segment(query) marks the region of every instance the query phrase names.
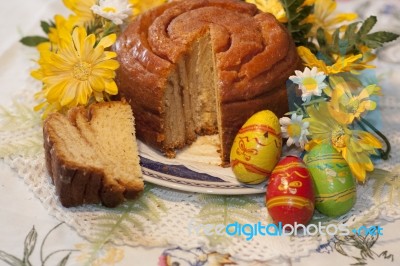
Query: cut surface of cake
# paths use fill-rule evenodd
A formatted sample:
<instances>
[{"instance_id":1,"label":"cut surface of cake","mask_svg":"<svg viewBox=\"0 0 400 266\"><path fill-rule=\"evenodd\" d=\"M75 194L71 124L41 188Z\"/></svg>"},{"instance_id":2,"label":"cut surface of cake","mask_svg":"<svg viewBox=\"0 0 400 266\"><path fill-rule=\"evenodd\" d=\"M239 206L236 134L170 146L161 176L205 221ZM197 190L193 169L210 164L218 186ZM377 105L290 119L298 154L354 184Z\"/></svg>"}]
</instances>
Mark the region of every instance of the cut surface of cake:
<instances>
[{"instance_id":1,"label":"cut surface of cake","mask_svg":"<svg viewBox=\"0 0 400 266\"><path fill-rule=\"evenodd\" d=\"M138 138L147 144L160 150L169 157L174 157L176 150L192 143L198 135L219 134L221 145L220 150L222 165L229 165L229 154L235 136L240 128L251 115L263 109L269 109L281 117L289 109L285 84L300 62L293 42L285 27L278 22L273 15L261 12L254 5L234 0L188 0L170 2L149 11L136 18L119 37L115 47L121 67L117 71L117 82L121 97L126 98L131 105L136 119Z\"/></svg>"},{"instance_id":2,"label":"cut surface of cake","mask_svg":"<svg viewBox=\"0 0 400 266\"><path fill-rule=\"evenodd\" d=\"M93 104L86 110L83 106L70 109L67 116L59 113L52 114L45 120L43 128L46 164L49 173L55 186L59 199L63 206L68 207L101 202L104 206L114 207L127 199L133 199L144 189L135 136L134 123L131 107L125 102L116 101Z\"/></svg>"}]
</instances>

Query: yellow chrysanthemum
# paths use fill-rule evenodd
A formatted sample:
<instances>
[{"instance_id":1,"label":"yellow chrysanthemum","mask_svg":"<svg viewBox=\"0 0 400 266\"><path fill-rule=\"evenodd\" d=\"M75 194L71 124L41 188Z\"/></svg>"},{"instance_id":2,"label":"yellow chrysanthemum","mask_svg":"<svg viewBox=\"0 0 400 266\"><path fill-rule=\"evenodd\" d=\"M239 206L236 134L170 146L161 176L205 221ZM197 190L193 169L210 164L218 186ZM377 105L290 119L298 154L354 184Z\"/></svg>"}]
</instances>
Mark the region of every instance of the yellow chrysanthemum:
<instances>
[{"instance_id":1,"label":"yellow chrysanthemum","mask_svg":"<svg viewBox=\"0 0 400 266\"><path fill-rule=\"evenodd\" d=\"M48 35L50 43L56 44L60 42L60 38L63 34L59 32L65 31L63 32L71 33L73 29L77 24L77 19L75 16L71 16L67 19L60 15L55 15L54 19L55 25L55 27L51 27Z\"/></svg>"},{"instance_id":2,"label":"yellow chrysanthemum","mask_svg":"<svg viewBox=\"0 0 400 266\"><path fill-rule=\"evenodd\" d=\"M49 42L44 42L38 45L37 48L39 52L43 50L51 50L55 51L57 48L61 38L70 34L76 25L77 20L75 16L71 16L68 18L66 18L60 15L56 15L54 18L54 27L50 27L48 35Z\"/></svg>"},{"instance_id":3,"label":"yellow chrysanthemum","mask_svg":"<svg viewBox=\"0 0 400 266\"><path fill-rule=\"evenodd\" d=\"M152 1L144 0L129 0L129 2L133 7L133 15L136 16L141 13L142 13L147 10L165 3L168 1L164 0L156 0Z\"/></svg>"},{"instance_id":4,"label":"yellow chrysanthemum","mask_svg":"<svg viewBox=\"0 0 400 266\"><path fill-rule=\"evenodd\" d=\"M299 46L297 49L299 55L307 67L313 68L311 67L317 67L319 71L323 72L327 75L336 74L344 72L351 72L357 74L358 71L370 68L376 68L372 65L368 65L365 61L361 61L363 56L362 54L354 55L338 56L335 63L330 66L326 65L324 61L320 60L307 48L303 46Z\"/></svg>"},{"instance_id":5,"label":"yellow chrysanthemum","mask_svg":"<svg viewBox=\"0 0 400 266\"><path fill-rule=\"evenodd\" d=\"M381 89L376 85L370 85L361 90L360 94L354 95L347 83L343 78L335 77L330 77L330 82L333 88L331 95L331 99L328 104L329 110L331 114L339 123L344 124L351 124L355 119L360 117L365 111L375 110L376 106L376 102L368 98L373 95L381 95Z\"/></svg>"},{"instance_id":6,"label":"yellow chrysanthemum","mask_svg":"<svg viewBox=\"0 0 400 266\"><path fill-rule=\"evenodd\" d=\"M96 38L94 34L87 35L86 31L84 27L76 27L71 35L61 36L58 51L42 51L41 56L38 62L41 67L37 70L32 72L32 76L43 82L43 91L37 94L37 98L44 98L44 102L34 109L45 109L45 115L51 110L52 111L79 105L87 105L93 95L96 101L103 101L104 93L111 95L117 94L118 90L113 78L115 77L115 71L119 66L118 62L112 58L116 57L116 52L105 51L105 49L111 46L116 40L116 35L112 34L105 37L96 45Z\"/></svg>"},{"instance_id":7,"label":"yellow chrysanthemum","mask_svg":"<svg viewBox=\"0 0 400 266\"><path fill-rule=\"evenodd\" d=\"M342 13L334 14L337 5L334 0L315 0L314 7L314 13L307 17L304 21L304 23L311 23L312 25L311 33L315 36L318 28L323 28L326 32L330 32L334 31L337 27L337 25L343 22L348 21L353 21L359 16L355 13Z\"/></svg>"},{"instance_id":8,"label":"yellow chrysanthemum","mask_svg":"<svg viewBox=\"0 0 400 266\"><path fill-rule=\"evenodd\" d=\"M269 13L273 14L276 18L279 21L283 23L287 22L287 20L286 13L280 0L244 0L248 3L255 4L259 10Z\"/></svg>"},{"instance_id":9,"label":"yellow chrysanthemum","mask_svg":"<svg viewBox=\"0 0 400 266\"><path fill-rule=\"evenodd\" d=\"M335 120L330 113L326 102L319 104L319 108L312 106L306 109L310 117L304 120L310 123L309 130L312 140L306 146L306 150L310 150L318 144L325 142L330 143L335 149L339 151L347 162L353 174L359 182L364 182L366 177L366 171L373 171L374 167L369 155L376 154L375 149L379 149L382 148L382 144L371 133L359 130L352 130L348 128L346 124L342 124Z\"/></svg>"},{"instance_id":10,"label":"yellow chrysanthemum","mask_svg":"<svg viewBox=\"0 0 400 266\"><path fill-rule=\"evenodd\" d=\"M94 19L94 14L91 9L91 7L97 3L97 0L63 0L64 5L73 12L76 16L76 20L77 25L82 26L86 25Z\"/></svg>"}]
</instances>

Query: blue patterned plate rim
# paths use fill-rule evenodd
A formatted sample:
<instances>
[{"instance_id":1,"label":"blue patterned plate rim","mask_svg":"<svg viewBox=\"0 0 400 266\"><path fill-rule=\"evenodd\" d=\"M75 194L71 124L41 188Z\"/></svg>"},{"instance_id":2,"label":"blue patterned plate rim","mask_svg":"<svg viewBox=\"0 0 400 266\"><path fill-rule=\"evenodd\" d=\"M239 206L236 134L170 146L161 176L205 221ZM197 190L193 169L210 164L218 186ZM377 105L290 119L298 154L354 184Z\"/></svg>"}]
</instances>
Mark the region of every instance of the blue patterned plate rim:
<instances>
[{"instance_id":1,"label":"blue patterned plate rim","mask_svg":"<svg viewBox=\"0 0 400 266\"><path fill-rule=\"evenodd\" d=\"M192 192L209 194L228 195L237 195L256 194L265 193L265 186L262 188L249 186L242 184L232 183L211 175L204 173L200 173L189 169L183 165L168 165L148 159L142 156L140 157L144 180L151 183L165 187L188 192Z\"/></svg>"}]
</instances>

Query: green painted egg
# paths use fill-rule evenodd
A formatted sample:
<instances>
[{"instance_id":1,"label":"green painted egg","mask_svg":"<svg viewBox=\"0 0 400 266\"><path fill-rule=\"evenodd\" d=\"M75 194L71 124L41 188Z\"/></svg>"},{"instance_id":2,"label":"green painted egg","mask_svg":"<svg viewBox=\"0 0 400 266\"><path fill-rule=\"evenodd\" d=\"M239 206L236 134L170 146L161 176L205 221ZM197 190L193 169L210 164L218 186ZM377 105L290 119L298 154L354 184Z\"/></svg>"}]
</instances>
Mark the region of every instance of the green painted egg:
<instances>
[{"instance_id":1,"label":"green painted egg","mask_svg":"<svg viewBox=\"0 0 400 266\"><path fill-rule=\"evenodd\" d=\"M348 212L354 205L356 201L356 182L347 163L339 152L329 144L323 143L315 147L306 155L305 162L312 176L314 184L316 209L323 214L334 217L340 216Z\"/></svg>"},{"instance_id":2,"label":"green painted egg","mask_svg":"<svg viewBox=\"0 0 400 266\"><path fill-rule=\"evenodd\" d=\"M266 180L270 175L275 166L278 162L280 158L282 149L282 142L280 125L277 116L272 112L268 110L264 110L256 113L247 120L237 134L231 149L230 160L232 169L237 179L241 182L251 184L257 184Z\"/></svg>"}]
</instances>

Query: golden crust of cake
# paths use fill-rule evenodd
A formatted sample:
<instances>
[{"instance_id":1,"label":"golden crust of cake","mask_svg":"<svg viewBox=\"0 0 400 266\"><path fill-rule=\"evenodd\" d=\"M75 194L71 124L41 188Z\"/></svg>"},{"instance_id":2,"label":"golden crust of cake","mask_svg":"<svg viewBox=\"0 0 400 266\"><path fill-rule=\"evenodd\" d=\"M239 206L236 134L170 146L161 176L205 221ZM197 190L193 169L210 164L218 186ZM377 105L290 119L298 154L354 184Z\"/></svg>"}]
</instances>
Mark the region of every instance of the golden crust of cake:
<instances>
[{"instance_id":1,"label":"golden crust of cake","mask_svg":"<svg viewBox=\"0 0 400 266\"><path fill-rule=\"evenodd\" d=\"M287 102L285 82L297 67L300 61L293 42L287 30L270 14L260 12L254 5L234 0L190 0L171 2L149 11L136 18L120 36L115 47L121 66L117 73L117 80L121 95L131 103L138 126L138 137L148 144L158 148L168 154L173 154L173 150L192 142L189 137L176 143L167 141L171 133L165 132L168 125L168 106L165 99L170 85L174 80L172 73L177 72L182 64L187 66L194 53L194 45L203 37L208 35L214 64L216 94L210 101L214 101L217 106L216 114L221 142L221 155L223 163L229 162L230 147L238 130L251 115L263 109L269 109L281 117L287 110ZM177 86L185 87L182 77L178 75Z\"/></svg>"},{"instance_id":2,"label":"golden crust of cake","mask_svg":"<svg viewBox=\"0 0 400 266\"><path fill-rule=\"evenodd\" d=\"M49 174L56 188L56 192L62 205L66 207L71 207L86 204L101 203L106 206L113 207L121 203L126 199L135 198L144 188L135 137L133 116L130 106L125 102L110 102L91 105L88 109L77 107L70 110L67 116L57 113L52 114L45 120L43 130L46 165Z\"/></svg>"}]
</instances>

